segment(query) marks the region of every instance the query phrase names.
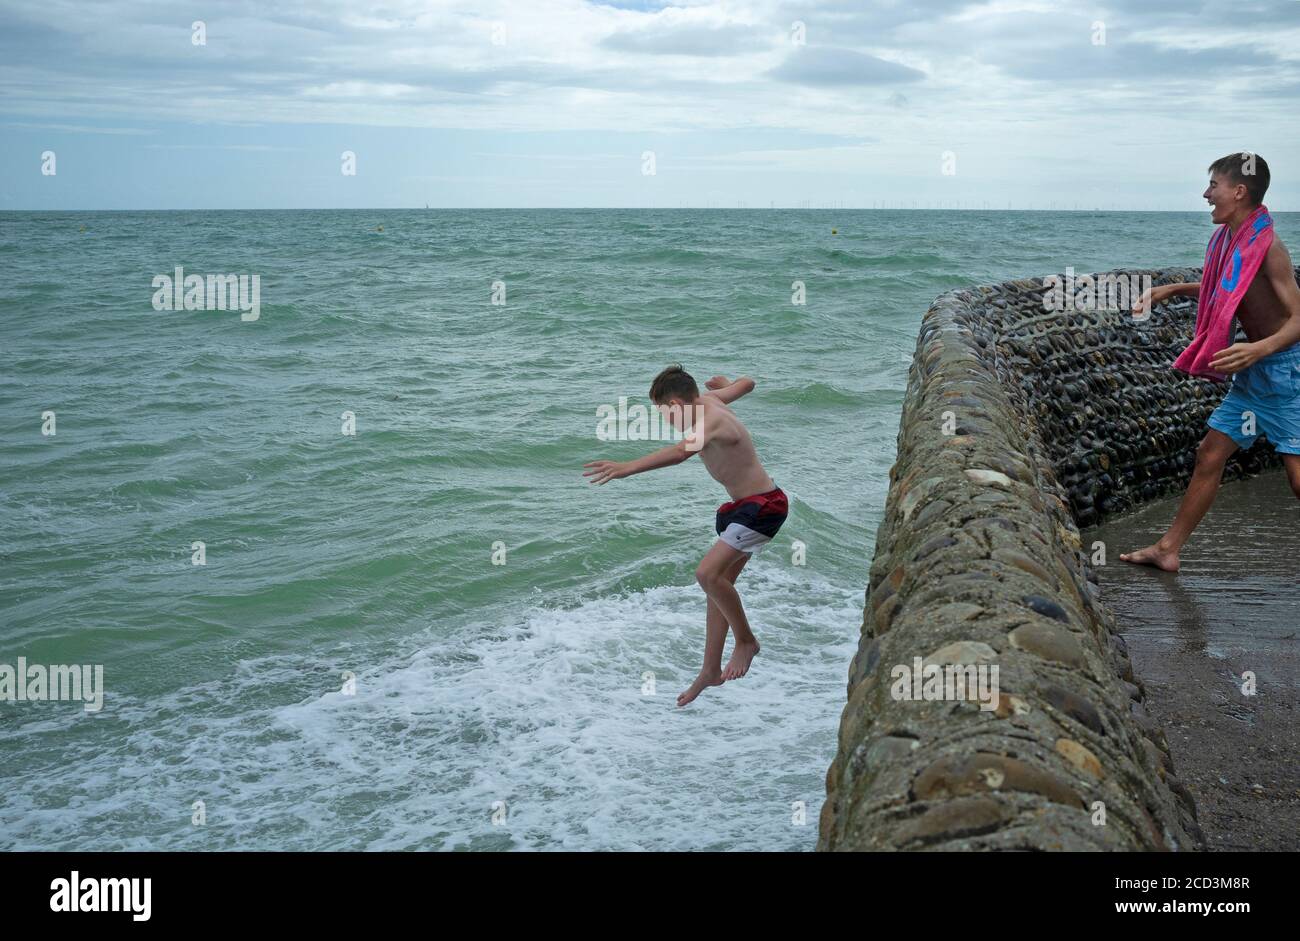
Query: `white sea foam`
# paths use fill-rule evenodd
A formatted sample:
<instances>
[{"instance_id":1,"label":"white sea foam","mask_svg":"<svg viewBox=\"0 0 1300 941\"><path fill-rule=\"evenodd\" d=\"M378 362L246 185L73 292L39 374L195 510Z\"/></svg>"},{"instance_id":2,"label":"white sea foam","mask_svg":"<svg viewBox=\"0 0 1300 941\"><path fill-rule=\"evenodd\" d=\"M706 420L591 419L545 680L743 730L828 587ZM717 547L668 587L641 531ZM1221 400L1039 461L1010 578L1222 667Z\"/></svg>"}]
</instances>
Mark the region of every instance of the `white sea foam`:
<instances>
[{"instance_id":1,"label":"white sea foam","mask_svg":"<svg viewBox=\"0 0 1300 941\"><path fill-rule=\"evenodd\" d=\"M74 769L42 784L32 769L10 790L8 839L15 848L546 849L812 849L861 606L859 592L827 586L814 574L776 559L753 562L740 583L763 650L748 677L707 691L691 707L676 709L675 696L695 677L702 651L704 600L696 587L660 587L565 608L536 607L500 627L479 624L406 653L343 665L309 664L283 657L243 661L227 682L179 692L157 702L129 701L115 705L113 724ZM357 692L302 695L303 677L338 674L337 666L357 673ZM66 791L63 809L42 809L30 787ZM206 826L191 825L191 804L204 800ZM795 801L806 804L806 826L791 823ZM642 695L645 671L655 674L655 695ZM493 825L493 805L505 801L505 823ZM35 733L35 727L10 728L4 737Z\"/></svg>"}]
</instances>

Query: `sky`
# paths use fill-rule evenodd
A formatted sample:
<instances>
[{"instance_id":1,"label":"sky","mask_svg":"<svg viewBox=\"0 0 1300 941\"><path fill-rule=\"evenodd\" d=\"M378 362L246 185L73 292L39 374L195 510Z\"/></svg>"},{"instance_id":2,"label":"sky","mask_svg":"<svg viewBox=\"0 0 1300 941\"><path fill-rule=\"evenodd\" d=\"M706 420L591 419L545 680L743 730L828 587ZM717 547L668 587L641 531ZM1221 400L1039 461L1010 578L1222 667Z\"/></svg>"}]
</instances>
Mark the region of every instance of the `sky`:
<instances>
[{"instance_id":1,"label":"sky","mask_svg":"<svg viewBox=\"0 0 1300 941\"><path fill-rule=\"evenodd\" d=\"M0 209L171 209L477 207L824 207L1138 209L1202 211L1207 164L1228 153L1250 151L1266 157L1275 180L1265 201L1275 211L1300 210L1300 4L1297 0L1046 2L936 0L727 0L676 3L551 0L241 2L142 0L0 0Z\"/></svg>"}]
</instances>

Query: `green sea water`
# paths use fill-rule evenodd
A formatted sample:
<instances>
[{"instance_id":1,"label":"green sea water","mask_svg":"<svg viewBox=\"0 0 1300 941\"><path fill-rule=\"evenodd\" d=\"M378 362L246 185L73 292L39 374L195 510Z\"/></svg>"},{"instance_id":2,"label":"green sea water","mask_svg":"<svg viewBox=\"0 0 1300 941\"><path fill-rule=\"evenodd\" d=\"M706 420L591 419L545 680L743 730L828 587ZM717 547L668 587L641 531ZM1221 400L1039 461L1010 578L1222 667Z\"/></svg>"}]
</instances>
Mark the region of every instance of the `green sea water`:
<instances>
[{"instance_id":1,"label":"green sea water","mask_svg":"<svg viewBox=\"0 0 1300 941\"><path fill-rule=\"evenodd\" d=\"M1211 227L1207 213L488 210L0 213L0 447L0 664L102 664L106 694L98 713L71 702L0 702L0 849L812 849L822 803L917 327L934 296L957 286L1064 271L1199 264ZM764 649L750 674L679 711L673 701L700 668L705 610L693 568L713 539L712 512L727 497L697 461L594 488L580 477L585 460L634 458L657 443L597 440L596 411L624 397L643 404L651 377L675 360L697 375L752 375L758 388L735 406L771 475L793 498L790 520L738 584ZM153 278L185 273L259 275L261 312L154 310ZM1300 236L1294 214L1276 216L1280 236Z\"/></svg>"}]
</instances>

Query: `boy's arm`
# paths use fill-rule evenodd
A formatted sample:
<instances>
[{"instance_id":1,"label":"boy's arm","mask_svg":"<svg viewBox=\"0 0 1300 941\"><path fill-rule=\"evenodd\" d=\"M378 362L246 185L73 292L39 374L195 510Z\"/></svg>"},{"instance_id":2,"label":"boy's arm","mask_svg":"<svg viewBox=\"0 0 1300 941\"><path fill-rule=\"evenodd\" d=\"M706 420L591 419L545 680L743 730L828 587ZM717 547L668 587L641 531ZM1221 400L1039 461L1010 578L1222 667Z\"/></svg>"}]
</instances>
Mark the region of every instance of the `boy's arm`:
<instances>
[{"instance_id":1,"label":"boy's arm","mask_svg":"<svg viewBox=\"0 0 1300 941\"><path fill-rule=\"evenodd\" d=\"M688 449L686 439L632 461L618 462L602 460L584 464L583 477L589 477L592 484L602 484L610 480L622 478L647 471L676 465L685 461L699 449Z\"/></svg>"},{"instance_id":2,"label":"boy's arm","mask_svg":"<svg viewBox=\"0 0 1300 941\"><path fill-rule=\"evenodd\" d=\"M724 403L728 404L753 390L756 382L750 377L741 377L733 382L722 376L715 376L706 382L706 388L710 390L707 394L712 395Z\"/></svg>"},{"instance_id":3,"label":"boy's arm","mask_svg":"<svg viewBox=\"0 0 1300 941\"><path fill-rule=\"evenodd\" d=\"M1150 314L1153 305L1166 301L1172 297L1177 296L1199 297L1200 282L1187 282L1156 286L1143 292L1141 296L1133 305L1132 312L1136 315Z\"/></svg>"},{"instance_id":4,"label":"boy's arm","mask_svg":"<svg viewBox=\"0 0 1300 941\"><path fill-rule=\"evenodd\" d=\"M1260 341L1266 355L1286 349L1300 341L1300 289L1297 285L1296 276L1289 253L1280 239L1275 239L1265 260L1265 275L1287 313L1289 319L1271 336Z\"/></svg>"},{"instance_id":5,"label":"boy's arm","mask_svg":"<svg viewBox=\"0 0 1300 941\"><path fill-rule=\"evenodd\" d=\"M1300 342L1300 289L1297 285L1290 255L1280 240L1275 239L1261 268L1261 274L1267 278L1288 317L1279 329L1271 335L1255 342L1234 344L1219 353L1211 363L1211 368L1230 373L1238 371L1258 360Z\"/></svg>"}]
</instances>

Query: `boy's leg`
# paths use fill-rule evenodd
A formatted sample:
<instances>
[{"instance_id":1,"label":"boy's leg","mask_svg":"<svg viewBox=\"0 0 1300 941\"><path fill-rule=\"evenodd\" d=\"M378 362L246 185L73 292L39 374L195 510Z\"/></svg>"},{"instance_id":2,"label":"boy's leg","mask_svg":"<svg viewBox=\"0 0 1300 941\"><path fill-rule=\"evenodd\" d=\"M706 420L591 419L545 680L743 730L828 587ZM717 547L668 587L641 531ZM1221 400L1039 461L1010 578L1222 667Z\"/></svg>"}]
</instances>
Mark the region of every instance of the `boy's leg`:
<instances>
[{"instance_id":1,"label":"boy's leg","mask_svg":"<svg viewBox=\"0 0 1300 941\"><path fill-rule=\"evenodd\" d=\"M721 657L724 647L728 624L728 620L712 598L707 597L707 612L706 623L707 629L704 668L716 673L721 672ZM746 553L740 553L739 559L735 560L725 574L726 580L734 585L741 571L751 556Z\"/></svg>"},{"instance_id":2,"label":"boy's leg","mask_svg":"<svg viewBox=\"0 0 1300 941\"><path fill-rule=\"evenodd\" d=\"M1174 520L1165 534L1153 545L1134 552L1121 554L1121 560L1138 564L1153 565L1166 571L1177 572L1180 563L1179 552L1215 499L1225 464L1238 447L1231 437L1211 427L1198 448L1195 468Z\"/></svg>"},{"instance_id":3,"label":"boy's leg","mask_svg":"<svg viewBox=\"0 0 1300 941\"><path fill-rule=\"evenodd\" d=\"M1300 499L1300 455L1284 453L1281 456L1288 478L1291 489L1296 496Z\"/></svg>"},{"instance_id":4,"label":"boy's leg","mask_svg":"<svg viewBox=\"0 0 1300 941\"><path fill-rule=\"evenodd\" d=\"M726 579L725 574L738 558L746 554L719 540L706 554L697 568L696 577L701 587L725 617L735 637L734 653L721 673L723 680L735 679L745 675L754 656L759 652L760 646L753 634L745 614L740 597L732 582Z\"/></svg>"},{"instance_id":5,"label":"boy's leg","mask_svg":"<svg viewBox=\"0 0 1300 941\"><path fill-rule=\"evenodd\" d=\"M726 617L711 598L707 598L706 631L706 641L703 666L699 675L691 686L677 697L677 706L682 706L694 700L706 686L719 685L723 682L721 660L728 624ZM748 553L738 553L739 558L734 560L726 572L726 578L733 584L750 557Z\"/></svg>"}]
</instances>

